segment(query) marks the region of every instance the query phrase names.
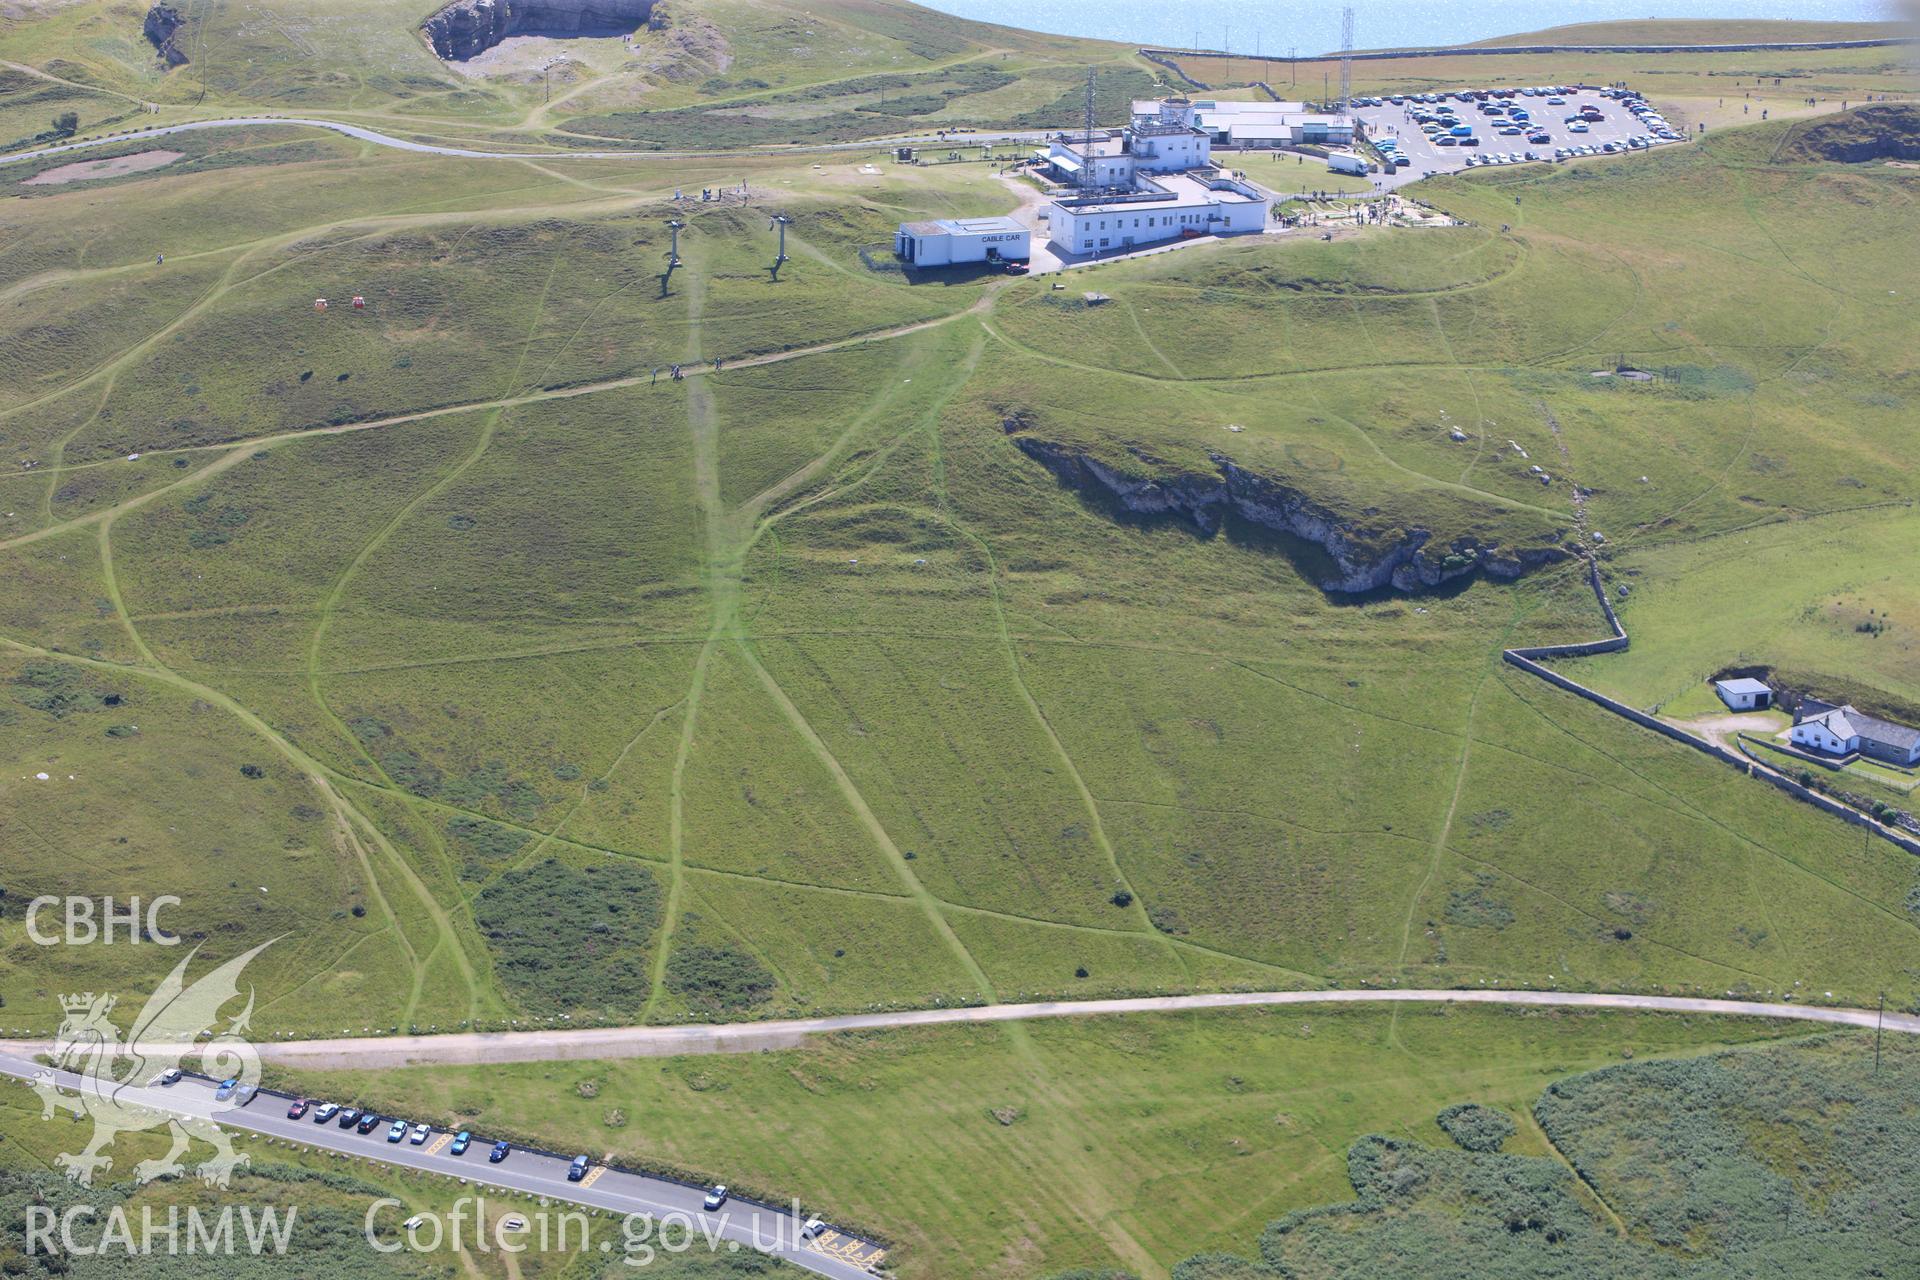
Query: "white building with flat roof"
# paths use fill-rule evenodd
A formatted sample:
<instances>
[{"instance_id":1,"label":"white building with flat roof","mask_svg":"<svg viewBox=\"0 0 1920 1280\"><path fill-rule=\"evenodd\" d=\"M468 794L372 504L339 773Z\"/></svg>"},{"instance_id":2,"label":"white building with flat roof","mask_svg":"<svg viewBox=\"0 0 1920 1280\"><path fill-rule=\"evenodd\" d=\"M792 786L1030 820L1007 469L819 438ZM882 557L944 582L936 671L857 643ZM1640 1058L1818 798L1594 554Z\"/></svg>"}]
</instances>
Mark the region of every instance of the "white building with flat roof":
<instances>
[{"instance_id":1,"label":"white building with flat roof","mask_svg":"<svg viewBox=\"0 0 1920 1280\"><path fill-rule=\"evenodd\" d=\"M1076 140L1063 135L1036 156L1039 165L1072 190L1058 195L1044 213L1051 242L1067 254L1092 256L1178 238L1263 231L1270 215L1270 200L1263 192L1213 166L1211 135L1195 124L1195 105L1183 97L1135 102L1132 120L1124 130Z\"/></svg>"},{"instance_id":2,"label":"white building with flat roof","mask_svg":"<svg viewBox=\"0 0 1920 1280\"><path fill-rule=\"evenodd\" d=\"M1180 238L1262 232L1270 218L1270 200L1255 188L1211 169L1191 172L1137 177L1133 191L1058 197L1046 210L1049 238L1055 246L1069 254L1095 256Z\"/></svg>"},{"instance_id":3,"label":"white building with flat roof","mask_svg":"<svg viewBox=\"0 0 1920 1280\"><path fill-rule=\"evenodd\" d=\"M1031 256L1031 230L1009 216L923 221L901 224L896 234L895 254L910 266L926 268L998 261L1027 261Z\"/></svg>"},{"instance_id":4,"label":"white building with flat roof","mask_svg":"<svg viewBox=\"0 0 1920 1280\"><path fill-rule=\"evenodd\" d=\"M1354 119L1347 115L1309 112L1303 103L1220 100L1206 99L1191 102L1192 124L1214 144L1243 150L1308 145L1343 147L1351 145L1355 136Z\"/></svg>"}]
</instances>

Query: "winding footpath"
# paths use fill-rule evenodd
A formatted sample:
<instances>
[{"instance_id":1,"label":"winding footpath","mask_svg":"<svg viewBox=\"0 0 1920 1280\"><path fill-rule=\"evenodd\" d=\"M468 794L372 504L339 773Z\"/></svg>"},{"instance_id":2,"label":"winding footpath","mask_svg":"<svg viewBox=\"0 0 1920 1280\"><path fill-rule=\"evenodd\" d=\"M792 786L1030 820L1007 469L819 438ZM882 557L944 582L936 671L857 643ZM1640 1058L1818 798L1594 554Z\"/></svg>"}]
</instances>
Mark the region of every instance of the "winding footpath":
<instances>
[{"instance_id":1,"label":"winding footpath","mask_svg":"<svg viewBox=\"0 0 1920 1280\"><path fill-rule=\"evenodd\" d=\"M536 161L583 160L659 160L711 155L801 154L842 150L875 150L895 145L937 144L972 147L992 142L1022 142L1044 140L1048 135L1043 131L972 133L963 138L938 139L933 135L862 140L857 142L706 152L631 149L488 151L421 142L334 120L306 117L246 116L184 122L58 144L0 156L0 166L118 144L215 129L268 126L293 126L330 130L350 138L403 151L469 159Z\"/></svg>"},{"instance_id":2,"label":"winding footpath","mask_svg":"<svg viewBox=\"0 0 1920 1280\"><path fill-rule=\"evenodd\" d=\"M724 1024L555 1029L519 1032L335 1038L257 1044L262 1060L292 1067L360 1070L433 1065L466 1065L582 1059L611 1059L703 1053L745 1053L798 1046L810 1036L840 1032L1138 1013L1194 1012L1225 1009L1366 1004L1449 1004L1621 1010L1790 1020L1920 1035L1920 1015L1852 1008L1709 998L1528 990L1344 989L1207 994L984 1005ZM27 1056L47 1051L44 1042L0 1040L0 1054Z\"/></svg>"}]
</instances>

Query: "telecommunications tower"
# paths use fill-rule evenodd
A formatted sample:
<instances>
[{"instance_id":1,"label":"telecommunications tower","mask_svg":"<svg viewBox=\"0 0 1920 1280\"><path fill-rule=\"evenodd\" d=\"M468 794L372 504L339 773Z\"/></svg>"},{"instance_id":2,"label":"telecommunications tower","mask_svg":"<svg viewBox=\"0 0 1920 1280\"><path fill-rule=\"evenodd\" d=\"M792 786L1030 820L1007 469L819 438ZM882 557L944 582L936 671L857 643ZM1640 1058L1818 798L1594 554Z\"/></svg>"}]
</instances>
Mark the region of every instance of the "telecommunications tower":
<instances>
[{"instance_id":1,"label":"telecommunications tower","mask_svg":"<svg viewBox=\"0 0 1920 1280\"><path fill-rule=\"evenodd\" d=\"M1352 60L1354 45L1355 17L1353 7L1349 5L1342 10L1342 32L1339 111L1344 114L1350 109Z\"/></svg>"},{"instance_id":2,"label":"telecommunications tower","mask_svg":"<svg viewBox=\"0 0 1920 1280\"><path fill-rule=\"evenodd\" d=\"M1096 113L1096 73L1094 68L1088 67L1084 107L1083 166L1081 176L1083 190L1091 191L1095 183L1094 140Z\"/></svg>"}]
</instances>

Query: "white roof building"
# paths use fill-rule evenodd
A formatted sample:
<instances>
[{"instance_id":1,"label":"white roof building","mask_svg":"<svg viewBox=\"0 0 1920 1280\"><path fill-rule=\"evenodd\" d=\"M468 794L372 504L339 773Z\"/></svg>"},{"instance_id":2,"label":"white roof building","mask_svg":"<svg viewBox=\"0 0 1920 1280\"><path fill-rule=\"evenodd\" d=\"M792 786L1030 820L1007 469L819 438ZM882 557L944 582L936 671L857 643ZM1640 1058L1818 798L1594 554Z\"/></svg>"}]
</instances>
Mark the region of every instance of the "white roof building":
<instances>
[{"instance_id":1,"label":"white roof building","mask_svg":"<svg viewBox=\"0 0 1920 1280\"><path fill-rule=\"evenodd\" d=\"M1715 688L1722 701L1731 709L1738 710L1759 709L1771 706L1772 694L1771 687L1759 680L1750 678L1733 678L1715 681Z\"/></svg>"},{"instance_id":2,"label":"white roof building","mask_svg":"<svg viewBox=\"0 0 1920 1280\"><path fill-rule=\"evenodd\" d=\"M1030 257L1031 232L1029 228L1009 216L936 220L901 223L896 234L895 253L903 262L923 268L998 261L1027 261Z\"/></svg>"},{"instance_id":3,"label":"white roof building","mask_svg":"<svg viewBox=\"0 0 1920 1280\"><path fill-rule=\"evenodd\" d=\"M1181 97L1135 103L1132 122L1121 132L1078 141L1062 135L1038 158L1075 191L1060 195L1046 211L1050 240L1066 254L1092 256L1185 237L1263 231L1269 218L1270 200L1263 192L1212 166L1210 134L1194 125L1195 105Z\"/></svg>"},{"instance_id":4,"label":"white roof building","mask_svg":"<svg viewBox=\"0 0 1920 1280\"><path fill-rule=\"evenodd\" d=\"M1803 708L1802 718L1791 728L1789 738L1795 744L1828 754L1845 755L1856 753L1905 767L1920 763L1920 731L1871 716L1850 705L1840 706L1809 700Z\"/></svg>"}]
</instances>

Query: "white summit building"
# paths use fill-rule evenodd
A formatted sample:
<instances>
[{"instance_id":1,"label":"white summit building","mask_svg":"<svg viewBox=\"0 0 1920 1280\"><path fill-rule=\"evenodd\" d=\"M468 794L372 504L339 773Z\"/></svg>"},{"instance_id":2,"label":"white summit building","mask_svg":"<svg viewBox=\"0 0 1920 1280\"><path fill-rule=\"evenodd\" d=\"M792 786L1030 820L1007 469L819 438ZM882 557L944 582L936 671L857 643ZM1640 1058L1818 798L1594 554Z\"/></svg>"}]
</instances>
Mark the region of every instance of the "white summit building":
<instances>
[{"instance_id":1,"label":"white summit building","mask_svg":"<svg viewBox=\"0 0 1920 1280\"><path fill-rule=\"evenodd\" d=\"M1134 104L1132 121L1122 131L1097 133L1092 139L1061 137L1036 154L1037 166L1073 190L1055 197L1045 211L1051 243L1066 254L1095 256L1173 239L1263 231L1270 217L1270 200L1265 193L1212 164L1213 135L1195 124L1193 102L1177 97Z\"/></svg>"}]
</instances>

